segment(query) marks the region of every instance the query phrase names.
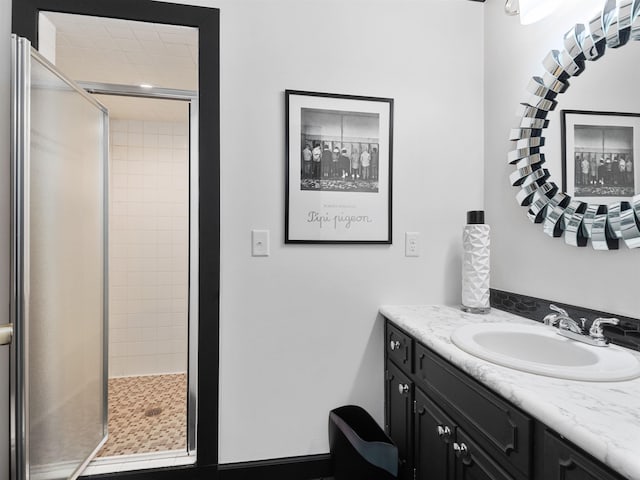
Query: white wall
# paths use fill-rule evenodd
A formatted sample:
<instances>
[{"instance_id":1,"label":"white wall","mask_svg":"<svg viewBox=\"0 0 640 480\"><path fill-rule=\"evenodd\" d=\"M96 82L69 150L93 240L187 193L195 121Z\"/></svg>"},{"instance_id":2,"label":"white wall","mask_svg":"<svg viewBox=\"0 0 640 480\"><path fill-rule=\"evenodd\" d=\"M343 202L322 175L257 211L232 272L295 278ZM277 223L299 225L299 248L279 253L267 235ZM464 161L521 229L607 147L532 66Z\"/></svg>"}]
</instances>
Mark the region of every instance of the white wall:
<instances>
[{"instance_id":1,"label":"white wall","mask_svg":"<svg viewBox=\"0 0 640 480\"><path fill-rule=\"evenodd\" d=\"M111 158L110 175L109 282L110 286L109 333L109 377L187 372L187 320L189 232L188 215L189 179L188 122L168 122L112 119L110 123ZM184 105L184 119L188 117L188 108Z\"/></svg>"},{"instance_id":2,"label":"white wall","mask_svg":"<svg viewBox=\"0 0 640 480\"><path fill-rule=\"evenodd\" d=\"M461 233L466 210L482 208L483 102L483 4L466 1L346 0L224 0L198 3L221 8L221 87L222 231L220 391L220 463L328 452L327 425L329 409L348 403L363 405L381 424L383 419L383 359L382 322L377 316L377 306L387 303L459 303ZM391 97L395 98L393 205L393 246L357 246L284 245L284 89ZM271 230L271 257L250 257L250 230L254 228ZM422 254L420 258L404 258L405 231L421 232Z\"/></svg>"},{"instance_id":3,"label":"white wall","mask_svg":"<svg viewBox=\"0 0 640 480\"><path fill-rule=\"evenodd\" d=\"M486 5L465 0L203 0L190 3L221 8L222 262L221 280L220 427L220 459L222 463L328 452L327 421L329 409L348 403L361 404L383 423L383 360L382 321L376 316L379 304L460 302L460 239L466 211L483 207L483 12ZM284 246L284 89L293 89L389 97L395 98L393 226L393 246ZM0 115L2 147L8 148L8 41L3 48L2 106L7 114ZM271 257L250 257L250 229L263 228L271 230ZM404 231L421 232L421 257L404 258ZM0 251L7 253L7 189L3 189ZM10 30L7 14L0 30L7 37ZM0 276L6 282L7 263L3 255ZM0 426L0 438L6 442L8 426ZM10 0L0 0L3 12L9 12ZM5 361L0 374L6 376Z\"/></svg>"},{"instance_id":4,"label":"white wall","mask_svg":"<svg viewBox=\"0 0 640 480\"><path fill-rule=\"evenodd\" d=\"M3 13L0 17L0 39L4 39L0 44L0 324L7 323L9 316L9 261L10 249L9 245L10 231L10 88L10 43L9 39L11 31L11 0L0 0L0 9ZM9 347L0 347L0 480L8 480L9 474Z\"/></svg>"},{"instance_id":5,"label":"white wall","mask_svg":"<svg viewBox=\"0 0 640 480\"><path fill-rule=\"evenodd\" d=\"M640 309L640 301L637 294L639 252L627 249L621 241L620 251L595 252L590 245L586 249L567 246L562 239L553 239L543 234L541 226L530 223L523 208L515 200L516 188L509 185L508 176L513 170L506 160L511 145L508 139L509 129L514 127L516 106L527 98L525 89L530 77L543 74L542 60L550 49L561 49L563 34L575 24L587 21L602 2L593 1L578 7L571 3L548 19L533 25L521 26L515 17L506 17L501 2L487 2L485 6L485 83L486 87L485 108L485 203L488 221L492 227L492 287L636 317ZM634 42L617 51L609 49L603 58L594 63L588 63L585 73L571 80L571 88L559 98L559 104L548 129L547 161L554 181L561 186L560 137L559 110L566 109L622 111L640 111L640 99L630 87L638 83L637 56L640 44Z\"/></svg>"},{"instance_id":6,"label":"white wall","mask_svg":"<svg viewBox=\"0 0 640 480\"><path fill-rule=\"evenodd\" d=\"M56 65L56 37L57 31L56 27L48 17L44 15L39 15L38 22L38 50L45 58L53 64Z\"/></svg>"}]
</instances>

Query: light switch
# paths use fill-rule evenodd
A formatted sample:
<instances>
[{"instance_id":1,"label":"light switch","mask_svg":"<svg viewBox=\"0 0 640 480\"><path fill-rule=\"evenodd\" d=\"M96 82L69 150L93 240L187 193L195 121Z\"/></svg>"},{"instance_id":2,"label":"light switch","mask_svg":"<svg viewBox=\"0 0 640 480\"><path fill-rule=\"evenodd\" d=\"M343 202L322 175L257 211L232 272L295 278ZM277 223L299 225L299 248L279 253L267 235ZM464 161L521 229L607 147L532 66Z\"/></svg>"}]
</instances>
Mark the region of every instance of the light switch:
<instances>
[{"instance_id":1,"label":"light switch","mask_svg":"<svg viewBox=\"0 0 640 480\"><path fill-rule=\"evenodd\" d=\"M405 232L405 257L417 257L420 255L419 234L418 232Z\"/></svg>"},{"instance_id":2,"label":"light switch","mask_svg":"<svg viewBox=\"0 0 640 480\"><path fill-rule=\"evenodd\" d=\"M269 241L269 230L252 230L252 256L269 256L270 252Z\"/></svg>"}]
</instances>

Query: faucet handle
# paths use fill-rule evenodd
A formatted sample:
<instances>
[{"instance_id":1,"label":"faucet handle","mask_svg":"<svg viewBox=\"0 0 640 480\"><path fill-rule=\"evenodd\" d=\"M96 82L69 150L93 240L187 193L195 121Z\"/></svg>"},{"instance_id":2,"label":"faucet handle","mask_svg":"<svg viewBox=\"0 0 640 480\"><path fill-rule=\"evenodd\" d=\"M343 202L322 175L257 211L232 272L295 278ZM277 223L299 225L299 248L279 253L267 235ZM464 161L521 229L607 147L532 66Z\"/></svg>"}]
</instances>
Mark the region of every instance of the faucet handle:
<instances>
[{"instance_id":1,"label":"faucet handle","mask_svg":"<svg viewBox=\"0 0 640 480\"><path fill-rule=\"evenodd\" d=\"M543 322L546 325L554 326L558 326L559 322L559 317L569 317L568 313L563 309L551 303L549 309L557 313L552 313L548 314L544 317Z\"/></svg>"},{"instance_id":2,"label":"faucet handle","mask_svg":"<svg viewBox=\"0 0 640 480\"><path fill-rule=\"evenodd\" d=\"M603 325L619 325L619 319L614 317L610 318L605 318L599 317L594 320L589 330L589 335L593 338L604 338L603 331Z\"/></svg>"},{"instance_id":3,"label":"faucet handle","mask_svg":"<svg viewBox=\"0 0 640 480\"><path fill-rule=\"evenodd\" d=\"M549 308L554 311L560 314L560 315L568 317L569 316L567 311L553 304L550 304Z\"/></svg>"}]
</instances>

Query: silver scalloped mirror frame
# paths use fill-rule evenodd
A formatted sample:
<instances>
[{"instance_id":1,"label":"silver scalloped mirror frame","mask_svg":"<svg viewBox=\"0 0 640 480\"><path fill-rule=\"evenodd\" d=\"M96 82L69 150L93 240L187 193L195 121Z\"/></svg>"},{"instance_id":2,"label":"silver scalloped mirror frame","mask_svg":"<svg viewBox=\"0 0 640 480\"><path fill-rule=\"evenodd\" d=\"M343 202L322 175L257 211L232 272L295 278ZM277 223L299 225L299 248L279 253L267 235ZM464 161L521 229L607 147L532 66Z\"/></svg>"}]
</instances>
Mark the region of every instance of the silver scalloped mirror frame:
<instances>
[{"instance_id":1,"label":"silver scalloped mirror frame","mask_svg":"<svg viewBox=\"0 0 640 480\"><path fill-rule=\"evenodd\" d=\"M533 76L528 85L529 100L520 104L518 112L518 126L510 131L509 139L515 147L508 153L508 162L516 168L509 178L511 185L521 188L516 195L517 202L528 209L527 214L532 223L541 223L546 234L553 237L561 237L563 233L566 244L583 248L590 241L595 250L617 249L621 240L630 248L640 248L640 194L636 194L630 201L621 201L608 204L589 204L572 198L549 180L550 172L544 168L545 158L541 150L545 143L544 130L549 126L548 114L558 103L556 98L569 88L568 78L579 76L585 69L585 61L595 61L604 55L606 48L618 48L630 41L640 41L640 0L607 0L602 11L587 24L577 24L564 35L564 50L551 50L543 60L544 71L543 77Z\"/></svg>"}]
</instances>

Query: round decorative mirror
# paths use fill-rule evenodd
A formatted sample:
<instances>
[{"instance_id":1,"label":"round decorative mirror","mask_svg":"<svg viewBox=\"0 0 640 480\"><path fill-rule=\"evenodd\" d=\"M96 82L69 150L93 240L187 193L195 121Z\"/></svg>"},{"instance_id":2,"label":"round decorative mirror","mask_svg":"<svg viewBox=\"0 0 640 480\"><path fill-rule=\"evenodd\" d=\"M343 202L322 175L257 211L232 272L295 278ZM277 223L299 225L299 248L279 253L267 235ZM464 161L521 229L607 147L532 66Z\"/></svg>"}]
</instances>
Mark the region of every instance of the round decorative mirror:
<instances>
[{"instance_id":1,"label":"round decorative mirror","mask_svg":"<svg viewBox=\"0 0 640 480\"><path fill-rule=\"evenodd\" d=\"M570 195L565 184L561 190L550 178L550 173L544 166L545 129L549 126L548 114L558 105L558 97L567 91L570 79L584 73L587 63L600 59L608 48L619 48L631 41L640 41L640 0L607 0L602 11L587 24L577 24L564 35L564 49L550 51L543 60L544 72L542 76L533 76L528 85L529 99L519 106L517 127L511 130L509 140L513 142L513 148L508 155L509 162L516 168L509 178L512 185L520 188L515 197L520 205L527 208L527 215L532 222L541 224L545 233L553 237L563 236L567 244L584 248L590 242L595 250L617 249L621 240L628 248L640 248L640 209L639 176L635 168L639 163L640 151L634 150L634 143L640 142L640 113L579 112L563 111L562 126L568 134L563 140L563 152L567 152L563 178L573 183ZM598 199L609 200L598 204Z\"/></svg>"}]
</instances>

